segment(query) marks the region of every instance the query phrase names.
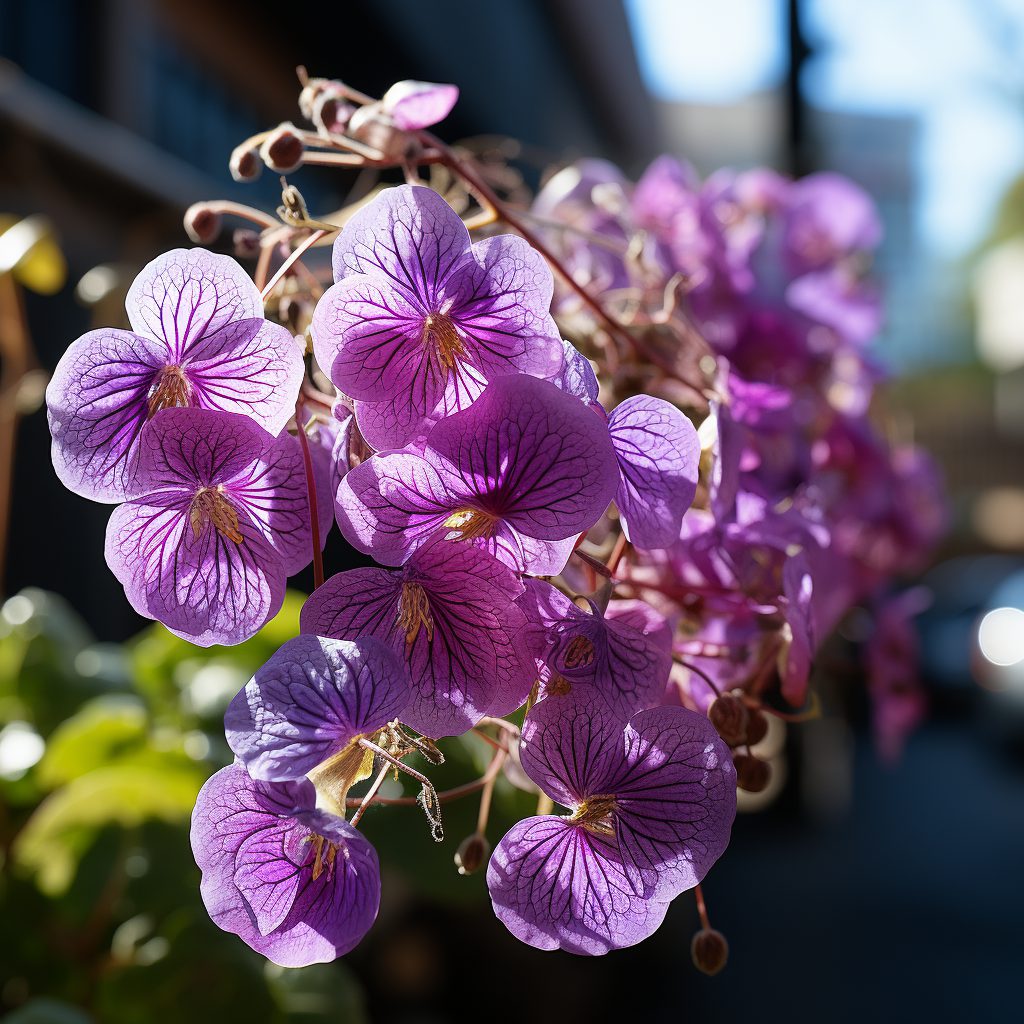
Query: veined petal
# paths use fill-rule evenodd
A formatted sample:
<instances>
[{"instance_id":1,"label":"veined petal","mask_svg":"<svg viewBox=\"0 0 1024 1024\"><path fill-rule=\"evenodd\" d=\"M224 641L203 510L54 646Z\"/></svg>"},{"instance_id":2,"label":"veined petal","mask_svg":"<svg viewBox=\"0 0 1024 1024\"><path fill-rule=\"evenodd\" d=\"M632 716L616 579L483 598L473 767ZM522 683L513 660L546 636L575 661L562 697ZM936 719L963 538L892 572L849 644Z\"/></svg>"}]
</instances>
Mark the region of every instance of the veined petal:
<instances>
[{"instance_id":1,"label":"veined petal","mask_svg":"<svg viewBox=\"0 0 1024 1024\"><path fill-rule=\"evenodd\" d=\"M147 419L149 392L168 358L165 344L124 331L106 329L89 332L74 342L62 356L46 389L48 420L53 440L52 459L58 478L72 491L93 500L109 502L122 501L132 482L138 455L138 438Z\"/></svg>"},{"instance_id":2,"label":"veined petal","mask_svg":"<svg viewBox=\"0 0 1024 1024\"><path fill-rule=\"evenodd\" d=\"M303 349L286 328L259 317L232 321L214 333L207 333L192 340L183 356L183 370L192 388L192 405L246 415L275 436L283 430L293 414L304 371Z\"/></svg>"},{"instance_id":3,"label":"veined petal","mask_svg":"<svg viewBox=\"0 0 1024 1024\"><path fill-rule=\"evenodd\" d=\"M396 83L389 88L382 98L382 107L398 128L409 131L423 129L438 123L448 115L458 99L459 91L455 85L406 80Z\"/></svg>"},{"instance_id":4,"label":"veined petal","mask_svg":"<svg viewBox=\"0 0 1024 1024\"><path fill-rule=\"evenodd\" d=\"M108 566L124 586L127 598L137 613L160 621L172 632L200 646L239 643L253 635L279 610L283 602L286 578L277 556L247 521L239 520L240 544L226 537L208 520L195 533L190 516L191 493L165 491L127 502L115 509L108 524L105 551Z\"/></svg>"},{"instance_id":5,"label":"veined petal","mask_svg":"<svg viewBox=\"0 0 1024 1024\"><path fill-rule=\"evenodd\" d=\"M668 904L646 898L623 865L613 838L604 836L562 818L543 816L521 820L500 840L488 865L487 882L496 915L518 939L541 950L560 949L583 955L599 955L640 942L661 926Z\"/></svg>"},{"instance_id":6,"label":"veined petal","mask_svg":"<svg viewBox=\"0 0 1024 1024\"><path fill-rule=\"evenodd\" d=\"M402 185L386 190L356 213L346 224L334 245L333 260L335 280L340 281L354 274L382 275L394 289L401 290L410 303L424 303L424 311L433 305L443 284L470 244L469 234L461 219L440 195L427 187Z\"/></svg>"},{"instance_id":7,"label":"veined petal","mask_svg":"<svg viewBox=\"0 0 1024 1024\"><path fill-rule=\"evenodd\" d=\"M224 717L228 743L253 777L281 782L303 777L361 735L375 732L402 713L411 698L408 679L394 653L385 645L367 636L356 641L336 640L303 633L282 646L233 699Z\"/></svg>"},{"instance_id":8,"label":"veined petal","mask_svg":"<svg viewBox=\"0 0 1024 1024\"><path fill-rule=\"evenodd\" d=\"M412 551L438 530L458 506L458 498L450 494L441 477L431 464L419 456L407 451L374 456L349 472L339 484L336 500L336 515L341 532L357 549L372 554L382 564L398 565L407 560Z\"/></svg>"},{"instance_id":9,"label":"veined petal","mask_svg":"<svg viewBox=\"0 0 1024 1024\"><path fill-rule=\"evenodd\" d=\"M232 258L197 248L172 250L151 261L138 275L127 294L126 307L133 331L165 343L173 362L180 363L192 345L200 339L221 330L233 321L263 317L263 304L258 290L245 270Z\"/></svg>"},{"instance_id":10,"label":"veined petal","mask_svg":"<svg viewBox=\"0 0 1024 1024\"><path fill-rule=\"evenodd\" d=\"M644 395L626 399L610 414L608 426L621 474L616 497L627 538L638 547L645 549L668 547L678 539L683 515L692 503L696 491L700 450L696 431L688 418L668 402Z\"/></svg>"}]
</instances>

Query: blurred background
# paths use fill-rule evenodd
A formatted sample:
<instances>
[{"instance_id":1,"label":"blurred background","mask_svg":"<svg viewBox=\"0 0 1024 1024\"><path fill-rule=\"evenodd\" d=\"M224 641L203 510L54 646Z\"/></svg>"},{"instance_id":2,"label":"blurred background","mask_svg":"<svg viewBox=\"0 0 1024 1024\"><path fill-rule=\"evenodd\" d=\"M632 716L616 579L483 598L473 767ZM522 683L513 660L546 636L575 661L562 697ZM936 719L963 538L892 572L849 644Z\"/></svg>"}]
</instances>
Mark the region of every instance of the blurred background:
<instances>
[{"instance_id":1,"label":"blurred background","mask_svg":"<svg viewBox=\"0 0 1024 1024\"><path fill-rule=\"evenodd\" d=\"M1024 957L1024 285L1024 1L1013 0L679 0L351 0L344 4L275 5L257 0L3 0L0 4L0 536L0 593L0 1012L19 1022L307 1021L400 1022L581 1018L799 1021L1019 1019L1018 976ZM298 115L296 64L376 95L406 77L458 84L463 97L441 132L448 138L507 134L535 169L583 155L608 156L634 176L661 151L688 157L704 174L720 166L774 166L794 174L834 168L861 183L878 202L887 231L876 269L887 291L887 322L875 354L894 374L884 396L901 430L929 448L945 472L953 529L924 580L934 599L918 623L931 714L896 765L879 759L865 725L865 708L838 683L826 691L826 717L788 730L785 785L767 807L738 819L732 846L704 885L713 923L731 940L730 966L711 980L689 966L696 911L684 896L651 941L598 962L538 952L516 943L492 917L482 877L458 878L450 859L476 808L452 809L446 845L435 849L398 810L367 816L368 835L385 850L384 905L371 936L341 964L290 972L272 968L205 918L186 827L197 785L228 757L219 728L224 702L296 625L296 602L259 638L232 650L199 651L135 617L102 558L107 508L70 495L52 473L42 395L48 374L70 341L94 325L121 321L125 290L143 263L185 240L180 215L195 200L228 197L273 209L280 197L272 176L242 187L226 171L231 148L252 133ZM296 179L313 208L334 209L352 182L304 170ZM525 807L500 790L495 828ZM485 752L464 751L450 769L459 782ZM328 568L344 567L344 542L332 537ZM856 619L839 642L857 643Z\"/></svg>"}]
</instances>

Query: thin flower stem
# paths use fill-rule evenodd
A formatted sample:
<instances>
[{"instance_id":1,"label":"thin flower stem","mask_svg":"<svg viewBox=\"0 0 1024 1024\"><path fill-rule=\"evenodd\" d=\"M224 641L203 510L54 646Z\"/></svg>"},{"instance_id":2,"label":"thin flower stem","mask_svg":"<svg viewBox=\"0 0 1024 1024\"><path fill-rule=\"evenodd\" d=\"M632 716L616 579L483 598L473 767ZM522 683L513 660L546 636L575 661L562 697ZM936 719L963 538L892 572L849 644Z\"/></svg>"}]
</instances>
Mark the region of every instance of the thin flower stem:
<instances>
[{"instance_id":1,"label":"thin flower stem","mask_svg":"<svg viewBox=\"0 0 1024 1024\"><path fill-rule=\"evenodd\" d=\"M263 237L254 277L255 285L262 292L268 273L273 250L278 240L274 232Z\"/></svg>"},{"instance_id":2,"label":"thin flower stem","mask_svg":"<svg viewBox=\"0 0 1024 1024\"><path fill-rule=\"evenodd\" d=\"M356 811L350 820L350 824L355 827L370 804L386 778L388 773L392 770L392 766L386 763L380 771L372 784L364 795Z\"/></svg>"},{"instance_id":3,"label":"thin flower stem","mask_svg":"<svg viewBox=\"0 0 1024 1024\"><path fill-rule=\"evenodd\" d=\"M299 441L302 451L307 491L311 536L315 590L324 584L324 573L319 530L319 513L315 479L311 456L302 418L303 400L301 395L296 406L296 422Z\"/></svg>"},{"instance_id":4,"label":"thin flower stem","mask_svg":"<svg viewBox=\"0 0 1024 1024\"><path fill-rule=\"evenodd\" d=\"M315 244L317 240L327 233L325 230L320 229L313 232L296 247L284 261L272 278L261 291L261 300L265 302L277 284L285 275L294 263L311 247Z\"/></svg>"},{"instance_id":5,"label":"thin flower stem","mask_svg":"<svg viewBox=\"0 0 1024 1024\"><path fill-rule=\"evenodd\" d=\"M622 532L617 539L615 546L607 563L607 568L609 575L613 577L618 565L628 548L629 543L624 532Z\"/></svg>"},{"instance_id":6,"label":"thin flower stem","mask_svg":"<svg viewBox=\"0 0 1024 1024\"><path fill-rule=\"evenodd\" d=\"M489 816L494 786L496 782L498 772L508 755L505 750L498 750L492 760L492 766L496 765L494 773L484 784L481 795L480 807L478 812L477 831L481 836L485 834Z\"/></svg>"},{"instance_id":7,"label":"thin flower stem","mask_svg":"<svg viewBox=\"0 0 1024 1024\"><path fill-rule=\"evenodd\" d=\"M275 218L258 209L227 200L203 201L200 205L217 213L233 215L259 225L263 228L275 228L280 224Z\"/></svg>"},{"instance_id":8,"label":"thin flower stem","mask_svg":"<svg viewBox=\"0 0 1024 1024\"><path fill-rule=\"evenodd\" d=\"M673 660L698 676L704 680L718 697L722 696L721 691L708 674L693 664L674 654Z\"/></svg>"},{"instance_id":9,"label":"thin flower stem","mask_svg":"<svg viewBox=\"0 0 1024 1024\"><path fill-rule=\"evenodd\" d=\"M694 888L695 899L698 913L704 930L711 930L711 926L701 885L698 883Z\"/></svg>"}]
</instances>

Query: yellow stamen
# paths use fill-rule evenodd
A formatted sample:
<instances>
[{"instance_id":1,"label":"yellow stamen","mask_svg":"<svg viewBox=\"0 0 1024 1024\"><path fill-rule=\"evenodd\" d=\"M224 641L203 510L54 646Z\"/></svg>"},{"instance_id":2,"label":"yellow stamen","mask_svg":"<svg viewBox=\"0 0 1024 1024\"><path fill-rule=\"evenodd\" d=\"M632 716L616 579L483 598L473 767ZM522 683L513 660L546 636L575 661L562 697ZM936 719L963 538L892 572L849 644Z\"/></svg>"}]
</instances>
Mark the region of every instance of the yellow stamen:
<instances>
[{"instance_id":1,"label":"yellow stamen","mask_svg":"<svg viewBox=\"0 0 1024 1024\"><path fill-rule=\"evenodd\" d=\"M448 371L454 369L458 360L465 356L464 344L453 321L444 313L431 313L425 318L423 330L423 340L425 344L433 346L437 354L438 360L443 368Z\"/></svg>"},{"instance_id":2,"label":"yellow stamen","mask_svg":"<svg viewBox=\"0 0 1024 1024\"><path fill-rule=\"evenodd\" d=\"M203 487L195 495L190 506L190 521L194 536L198 538L206 522L210 522L221 535L237 544L241 544L244 538L239 530L239 521L237 512L228 499L224 496L222 488L219 484L216 488Z\"/></svg>"},{"instance_id":3,"label":"yellow stamen","mask_svg":"<svg viewBox=\"0 0 1024 1024\"><path fill-rule=\"evenodd\" d=\"M149 397L148 404L148 417L151 418L162 409L178 407L188 407L191 403L192 387L181 366L172 365L164 367Z\"/></svg>"},{"instance_id":4,"label":"yellow stamen","mask_svg":"<svg viewBox=\"0 0 1024 1024\"><path fill-rule=\"evenodd\" d=\"M335 861L338 849L336 845L318 834L311 834L304 839L310 843L313 850L312 875L313 880L317 880L325 869L331 869Z\"/></svg>"},{"instance_id":5,"label":"yellow stamen","mask_svg":"<svg viewBox=\"0 0 1024 1024\"><path fill-rule=\"evenodd\" d=\"M426 631L428 641L433 639L433 626L428 597L422 586L414 582L403 583L399 604L398 625L405 633L407 646L411 646L417 638L422 627Z\"/></svg>"},{"instance_id":6,"label":"yellow stamen","mask_svg":"<svg viewBox=\"0 0 1024 1024\"><path fill-rule=\"evenodd\" d=\"M597 834L610 835L614 833L612 815L616 809L615 797L610 795L598 795L585 800L576 810L570 820L581 825L589 831Z\"/></svg>"},{"instance_id":7,"label":"yellow stamen","mask_svg":"<svg viewBox=\"0 0 1024 1024\"><path fill-rule=\"evenodd\" d=\"M495 516L478 509L464 508L453 513L444 523L445 527L459 534L461 539L468 540L483 538L490 538L493 534L497 520Z\"/></svg>"}]
</instances>

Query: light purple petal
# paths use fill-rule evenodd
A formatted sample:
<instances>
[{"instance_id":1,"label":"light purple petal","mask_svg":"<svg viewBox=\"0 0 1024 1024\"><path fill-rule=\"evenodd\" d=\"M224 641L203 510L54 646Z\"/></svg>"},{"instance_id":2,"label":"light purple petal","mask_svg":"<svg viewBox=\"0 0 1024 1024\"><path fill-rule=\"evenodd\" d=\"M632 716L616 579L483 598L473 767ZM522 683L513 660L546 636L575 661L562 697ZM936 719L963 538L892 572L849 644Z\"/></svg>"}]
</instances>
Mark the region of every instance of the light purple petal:
<instances>
[{"instance_id":1,"label":"light purple petal","mask_svg":"<svg viewBox=\"0 0 1024 1024\"><path fill-rule=\"evenodd\" d=\"M128 502L115 509L107 526L105 553L108 566L124 587L128 601L139 614L162 622L170 631L200 646L239 643L252 636L280 610L284 598L286 577L276 554L268 548L259 533L246 520L240 520L241 544L226 538L208 521L196 537L189 518L190 496L165 491Z\"/></svg>"},{"instance_id":2,"label":"light purple petal","mask_svg":"<svg viewBox=\"0 0 1024 1024\"><path fill-rule=\"evenodd\" d=\"M696 490L700 450L696 431L688 418L668 402L641 394L626 400L611 413L608 426L618 461L621 477L616 496L627 538L640 549L667 548L678 539L683 515L692 503Z\"/></svg>"},{"instance_id":3,"label":"light purple petal","mask_svg":"<svg viewBox=\"0 0 1024 1024\"><path fill-rule=\"evenodd\" d=\"M245 270L232 258L197 248L172 250L151 261L138 275L127 294L126 307L133 331L166 344L173 362L180 362L192 344L238 320L263 318L263 304L258 290Z\"/></svg>"},{"instance_id":4,"label":"light purple petal","mask_svg":"<svg viewBox=\"0 0 1024 1024\"><path fill-rule=\"evenodd\" d=\"M166 345L125 331L106 329L87 333L73 343L63 355L46 390L48 420L53 439L52 452L53 466L62 483L74 492L97 501L114 502L122 500L132 481L137 459L137 439L147 419L149 393L167 358Z\"/></svg>"},{"instance_id":5,"label":"light purple petal","mask_svg":"<svg viewBox=\"0 0 1024 1024\"><path fill-rule=\"evenodd\" d=\"M438 296L441 286L469 247L470 236L461 219L440 195L427 187L403 185L387 189L349 219L334 245L333 262L335 280L340 281L354 274L369 275L401 291L410 303L425 299L430 306ZM325 369L332 363L320 363Z\"/></svg>"},{"instance_id":6,"label":"light purple petal","mask_svg":"<svg viewBox=\"0 0 1024 1024\"><path fill-rule=\"evenodd\" d=\"M548 378L562 390L588 404L597 402L599 393L599 384L591 362L566 339L563 343L563 361L561 367Z\"/></svg>"},{"instance_id":7,"label":"light purple petal","mask_svg":"<svg viewBox=\"0 0 1024 1024\"><path fill-rule=\"evenodd\" d=\"M304 372L303 347L288 330L260 317L233 321L214 333L208 333L191 340L181 359L183 371L192 389L192 404L204 408L238 413L248 416L274 435L280 433L294 414L296 401Z\"/></svg>"},{"instance_id":8,"label":"light purple petal","mask_svg":"<svg viewBox=\"0 0 1024 1024\"><path fill-rule=\"evenodd\" d=\"M348 745L357 736L375 732L402 713L410 699L409 680L390 648L374 639L337 640L306 634L292 639L279 649L232 701L224 718L228 743L253 777L281 782L302 777Z\"/></svg>"},{"instance_id":9,"label":"light purple petal","mask_svg":"<svg viewBox=\"0 0 1024 1024\"><path fill-rule=\"evenodd\" d=\"M253 781L237 762L216 773L200 791L192 821L191 838L194 855L202 872L201 897L217 926L239 935L247 944L280 965L294 967L332 960L353 948L373 923L378 909L380 892L379 868L375 851L362 835L338 817L314 810L316 792L308 781L282 784ZM318 858L323 869L313 879L313 867Z\"/></svg>"},{"instance_id":10,"label":"light purple petal","mask_svg":"<svg viewBox=\"0 0 1024 1024\"><path fill-rule=\"evenodd\" d=\"M454 85L405 80L392 85L382 97L382 107L399 129L411 131L427 128L443 120L451 111L459 97L459 89Z\"/></svg>"},{"instance_id":11,"label":"light purple petal","mask_svg":"<svg viewBox=\"0 0 1024 1024\"><path fill-rule=\"evenodd\" d=\"M496 915L518 939L541 950L561 949L582 955L599 955L640 942L659 928L667 910L667 903L650 900L636 888L619 855L614 840L556 816L531 817L517 823L498 844L488 866L487 882Z\"/></svg>"}]
</instances>

